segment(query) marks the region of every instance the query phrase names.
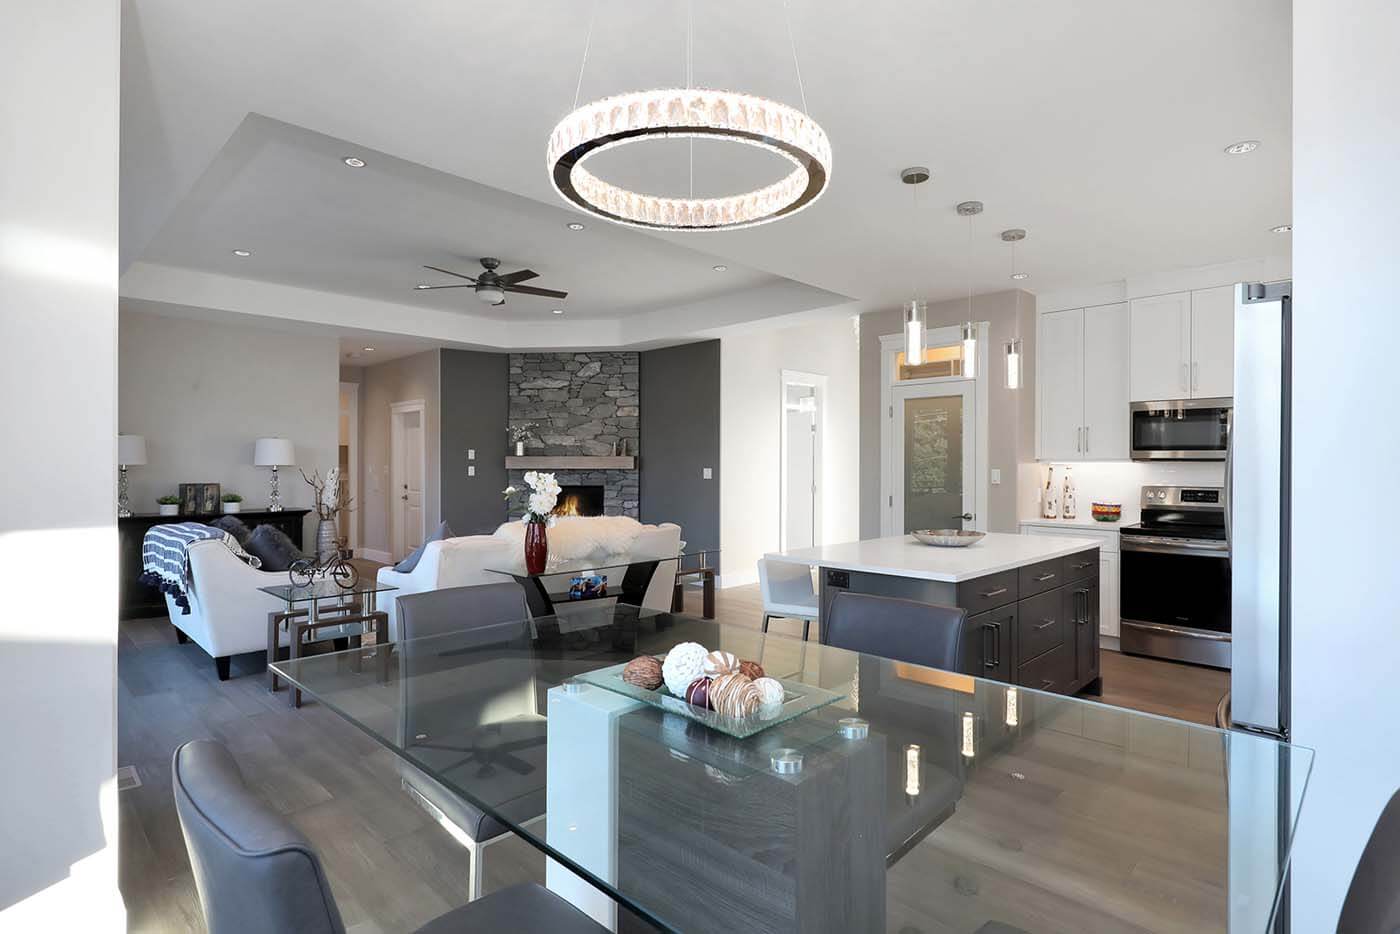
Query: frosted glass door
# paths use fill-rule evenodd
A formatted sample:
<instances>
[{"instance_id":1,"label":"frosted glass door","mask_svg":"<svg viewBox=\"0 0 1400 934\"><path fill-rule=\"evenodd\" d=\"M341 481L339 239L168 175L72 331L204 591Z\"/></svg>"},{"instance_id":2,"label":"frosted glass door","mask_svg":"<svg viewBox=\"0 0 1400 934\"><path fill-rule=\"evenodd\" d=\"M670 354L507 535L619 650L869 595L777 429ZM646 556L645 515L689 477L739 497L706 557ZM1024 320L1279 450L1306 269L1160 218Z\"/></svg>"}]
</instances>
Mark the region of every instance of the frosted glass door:
<instances>
[{"instance_id":1,"label":"frosted glass door","mask_svg":"<svg viewBox=\"0 0 1400 934\"><path fill-rule=\"evenodd\" d=\"M911 387L894 391L894 424L894 519L899 532L906 533L915 529L961 529L973 508L973 444L972 383L963 381L936 387Z\"/></svg>"}]
</instances>

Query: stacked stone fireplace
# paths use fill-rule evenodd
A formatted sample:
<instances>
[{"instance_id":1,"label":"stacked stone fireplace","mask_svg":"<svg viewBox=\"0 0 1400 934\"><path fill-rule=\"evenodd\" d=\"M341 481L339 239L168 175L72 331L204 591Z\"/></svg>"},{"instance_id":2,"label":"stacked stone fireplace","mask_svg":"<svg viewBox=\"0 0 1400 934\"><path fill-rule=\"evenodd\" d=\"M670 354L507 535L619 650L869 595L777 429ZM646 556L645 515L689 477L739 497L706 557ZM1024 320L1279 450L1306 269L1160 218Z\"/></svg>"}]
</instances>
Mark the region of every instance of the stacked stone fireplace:
<instances>
[{"instance_id":1,"label":"stacked stone fireplace","mask_svg":"<svg viewBox=\"0 0 1400 934\"><path fill-rule=\"evenodd\" d=\"M639 354L622 352L585 352L577 353L513 353L509 360L509 425L536 424L525 452L531 456L610 456L619 443L626 445L626 454L637 455L639 438ZM554 473L562 486L603 487L602 513L639 518L639 479L636 469L576 470L541 468ZM509 483L521 487L524 470L510 470Z\"/></svg>"}]
</instances>

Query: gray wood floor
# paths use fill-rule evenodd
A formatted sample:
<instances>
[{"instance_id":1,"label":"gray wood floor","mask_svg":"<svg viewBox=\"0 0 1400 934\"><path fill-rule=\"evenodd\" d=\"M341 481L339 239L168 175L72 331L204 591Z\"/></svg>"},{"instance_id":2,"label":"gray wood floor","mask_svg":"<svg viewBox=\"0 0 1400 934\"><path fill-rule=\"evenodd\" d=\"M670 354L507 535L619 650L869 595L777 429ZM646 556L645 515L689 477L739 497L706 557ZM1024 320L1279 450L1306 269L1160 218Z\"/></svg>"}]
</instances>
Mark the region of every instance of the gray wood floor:
<instances>
[{"instance_id":1,"label":"gray wood floor","mask_svg":"<svg viewBox=\"0 0 1400 934\"><path fill-rule=\"evenodd\" d=\"M295 711L288 706L285 692L271 696L254 656L235 658L231 681L218 683L211 660L195 644L177 645L168 619L123 621L119 635L118 765L135 767L142 785L120 793L120 882L131 932L202 932L204 926L169 787L172 750L190 738L216 738L231 747L250 783L305 833L322 856L347 925L356 933L409 931L465 901L469 855L401 792L389 752L313 701ZM962 930L958 911L903 911L929 895L965 894L968 852L952 853L959 838L972 847L983 837L973 829L998 817L994 797L979 808L976 795L961 804L957 818L904 861L891 879L891 930L917 934L915 917L938 917L946 924L923 930ZM1222 673L1105 652L1105 701L1206 722L1229 679ZM993 872L981 895L1039 905L1061 930L1139 930L1119 914L1087 917L1032 881ZM525 880L543 881L544 858L523 841L511 840L490 847L485 866L487 891ZM756 586L720 591L717 604L723 619L759 622L762 607ZM1199 889L1199 866L1179 883ZM699 612L698 591L688 597L688 610ZM774 621L774 631L786 632L787 621ZM1175 917L1169 928L1188 929ZM928 885L938 879L953 888Z\"/></svg>"}]
</instances>

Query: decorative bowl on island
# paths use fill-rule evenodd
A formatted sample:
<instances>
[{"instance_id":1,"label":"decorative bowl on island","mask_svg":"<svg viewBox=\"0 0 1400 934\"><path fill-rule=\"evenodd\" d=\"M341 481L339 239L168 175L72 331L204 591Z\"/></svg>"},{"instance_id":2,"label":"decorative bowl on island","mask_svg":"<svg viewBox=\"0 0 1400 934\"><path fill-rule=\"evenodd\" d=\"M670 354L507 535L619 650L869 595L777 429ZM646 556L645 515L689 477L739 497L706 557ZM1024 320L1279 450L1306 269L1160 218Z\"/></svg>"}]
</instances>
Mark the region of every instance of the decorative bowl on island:
<instances>
[{"instance_id":1,"label":"decorative bowl on island","mask_svg":"<svg viewBox=\"0 0 1400 934\"><path fill-rule=\"evenodd\" d=\"M964 547L974 544L985 536L985 532L968 530L952 529L940 529L936 530L914 530L911 534L920 542L927 545L942 547Z\"/></svg>"}]
</instances>

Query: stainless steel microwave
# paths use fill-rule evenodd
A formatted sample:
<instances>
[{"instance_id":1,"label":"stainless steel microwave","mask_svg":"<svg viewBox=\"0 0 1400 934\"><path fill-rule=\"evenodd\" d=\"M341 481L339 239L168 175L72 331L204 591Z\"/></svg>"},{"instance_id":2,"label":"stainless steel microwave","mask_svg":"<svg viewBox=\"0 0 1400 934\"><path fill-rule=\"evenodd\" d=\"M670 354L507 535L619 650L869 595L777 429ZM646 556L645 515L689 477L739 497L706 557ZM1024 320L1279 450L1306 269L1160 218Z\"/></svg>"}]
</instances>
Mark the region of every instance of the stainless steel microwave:
<instances>
[{"instance_id":1,"label":"stainless steel microwave","mask_svg":"<svg viewBox=\"0 0 1400 934\"><path fill-rule=\"evenodd\" d=\"M1130 409L1130 427L1131 459L1136 460L1226 460L1232 413L1232 400L1228 398L1212 398L1131 403Z\"/></svg>"}]
</instances>

